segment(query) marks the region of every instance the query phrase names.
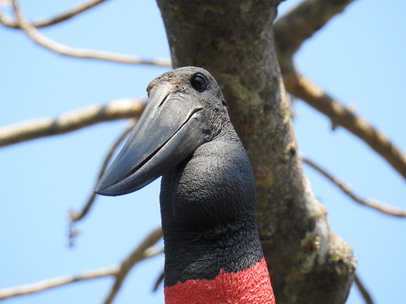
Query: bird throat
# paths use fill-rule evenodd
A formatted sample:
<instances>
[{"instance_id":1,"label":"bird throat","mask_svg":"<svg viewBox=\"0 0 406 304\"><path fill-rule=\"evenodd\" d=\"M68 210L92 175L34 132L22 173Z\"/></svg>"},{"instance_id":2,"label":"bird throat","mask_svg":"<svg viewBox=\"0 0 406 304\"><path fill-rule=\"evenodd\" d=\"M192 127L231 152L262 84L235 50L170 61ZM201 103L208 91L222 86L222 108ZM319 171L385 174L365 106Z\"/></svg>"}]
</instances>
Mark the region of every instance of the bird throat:
<instances>
[{"instance_id":1,"label":"bird throat","mask_svg":"<svg viewBox=\"0 0 406 304\"><path fill-rule=\"evenodd\" d=\"M262 251L254 220L250 218L245 219L241 218L236 222L222 225L201 231L171 233L165 237L165 254L166 258L165 267L165 304L186 303L211 303L215 304L220 303L275 303L273 292L267 267Z\"/></svg>"},{"instance_id":2,"label":"bird throat","mask_svg":"<svg viewBox=\"0 0 406 304\"><path fill-rule=\"evenodd\" d=\"M187 303L192 304L205 304L203 303L218 304L230 303L237 304L245 304L249 303L256 304L274 304L275 300L269 277L266 263L264 257L261 260L249 268L241 271L228 273L221 269L219 274L212 280L188 280L183 283L179 282L175 285L171 287L165 287L165 304L182 304Z\"/></svg>"}]
</instances>

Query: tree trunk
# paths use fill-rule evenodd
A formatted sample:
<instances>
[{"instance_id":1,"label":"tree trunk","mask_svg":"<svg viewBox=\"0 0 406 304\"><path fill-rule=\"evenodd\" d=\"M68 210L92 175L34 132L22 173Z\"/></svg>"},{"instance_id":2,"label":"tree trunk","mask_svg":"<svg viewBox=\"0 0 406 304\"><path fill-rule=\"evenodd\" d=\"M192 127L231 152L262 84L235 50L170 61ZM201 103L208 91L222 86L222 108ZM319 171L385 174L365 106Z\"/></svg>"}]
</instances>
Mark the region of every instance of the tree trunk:
<instances>
[{"instance_id":1,"label":"tree trunk","mask_svg":"<svg viewBox=\"0 0 406 304\"><path fill-rule=\"evenodd\" d=\"M256 175L258 225L265 256L267 260L276 297L278 304L287 303L345 303L353 278L356 264L350 248L342 239L330 232L326 218L326 212L322 205L314 198L307 180L303 173L291 122L289 105L286 98L275 51L272 29L272 24L276 15L279 1L263 0L229 1L207 0L158 0L167 33L174 67L191 65L203 67L213 74L221 86L230 110L231 119L248 153Z\"/></svg>"}]
</instances>

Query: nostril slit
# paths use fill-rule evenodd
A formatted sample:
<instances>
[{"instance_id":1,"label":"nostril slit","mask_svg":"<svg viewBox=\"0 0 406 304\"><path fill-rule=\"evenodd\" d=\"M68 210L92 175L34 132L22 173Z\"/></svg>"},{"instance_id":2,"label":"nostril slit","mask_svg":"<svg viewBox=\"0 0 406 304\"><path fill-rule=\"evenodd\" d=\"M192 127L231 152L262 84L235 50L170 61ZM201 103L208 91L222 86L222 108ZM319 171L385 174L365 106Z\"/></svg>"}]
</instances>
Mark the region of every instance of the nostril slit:
<instances>
[{"instance_id":1,"label":"nostril slit","mask_svg":"<svg viewBox=\"0 0 406 304\"><path fill-rule=\"evenodd\" d=\"M158 108L162 106L172 94L173 93L171 93L167 95L161 102L158 106Z\"/></svg>"}]
</instances>

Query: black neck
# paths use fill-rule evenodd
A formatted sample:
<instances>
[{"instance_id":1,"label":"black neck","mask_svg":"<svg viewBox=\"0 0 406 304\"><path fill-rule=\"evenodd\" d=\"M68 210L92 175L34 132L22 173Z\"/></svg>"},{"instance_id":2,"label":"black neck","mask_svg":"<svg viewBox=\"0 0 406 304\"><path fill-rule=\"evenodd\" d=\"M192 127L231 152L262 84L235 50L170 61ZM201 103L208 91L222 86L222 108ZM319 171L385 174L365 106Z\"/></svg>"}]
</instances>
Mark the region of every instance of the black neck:
<instances>
[{"instance_id":1,"label":"black neck","mask_svg":"<svg viewBox=\"0 0 406 304\"><path fill-rule=\"evenodd\" d=\"M225 272L237 272L248 268L260 261L263 256L256 225L255 212L255 187L253 173L245 151L239 142L231 141L218 141L205 144L196 150L192 157L163 176L161 190L161 209L165 246L165 286L172 286L177 283L192 279L214 279L222 268Z\"/></svg>"},{"instance_id":2,"label":"black neck","mask_svg":"<svg viewBox=\"0 0 406 304\"><path fill-rule=\"evenodd\" d=\"M188 232L183 231L164 233L165 249L165 286L173 286L178 282L182 282L199 279L213 280L219 273L222 268L226 273L238 272L249 268L261 260L263 256L259 239L255 224L252 219L241 219L241 221L218 226L207 229Z\"/></svg>"}]
</instances>

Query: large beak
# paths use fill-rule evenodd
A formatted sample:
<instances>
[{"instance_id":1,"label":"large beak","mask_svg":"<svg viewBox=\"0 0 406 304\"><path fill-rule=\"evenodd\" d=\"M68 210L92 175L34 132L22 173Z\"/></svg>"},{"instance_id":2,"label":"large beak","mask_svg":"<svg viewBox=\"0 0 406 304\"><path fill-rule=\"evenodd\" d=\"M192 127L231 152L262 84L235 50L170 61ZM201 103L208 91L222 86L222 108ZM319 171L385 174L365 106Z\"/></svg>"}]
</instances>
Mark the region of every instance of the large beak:
<instances>
[{"instance_id":1,"label":"large beak","mask_svg":"<svg viewBox=\"0 0 406 304\"><path fill-rule=\"evenodd\" d=\"M137 190L145 186L181 162L194 152L194 150L204 142L204 129L206 129L202 124L199 113L203 108L194 97L186 97L185 94L174 92L170 84L164 83L152 88L150 98L140 119L120 153L98 183L95 192L104 195L123 195Z\"/></svg>"}]
</instances>

